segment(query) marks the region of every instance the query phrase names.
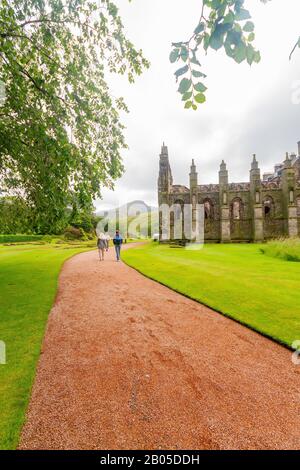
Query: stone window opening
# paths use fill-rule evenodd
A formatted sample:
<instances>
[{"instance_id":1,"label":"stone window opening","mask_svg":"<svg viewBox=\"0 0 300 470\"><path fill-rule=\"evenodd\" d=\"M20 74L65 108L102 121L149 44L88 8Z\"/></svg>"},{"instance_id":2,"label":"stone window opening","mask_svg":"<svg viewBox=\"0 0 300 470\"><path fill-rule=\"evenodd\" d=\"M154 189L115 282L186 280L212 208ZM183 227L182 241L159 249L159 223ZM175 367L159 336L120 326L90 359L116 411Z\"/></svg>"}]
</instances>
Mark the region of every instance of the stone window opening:
<instances>
[{"instance_id":1,"label":"stone window opening","mask_svg":"<svg viewBox=\"0 0 300 470\"><path fill-rule=\"evenodd\" d=\"M268 216L270 214L271 210L271 208L270 207L266 205L264 209L265 211L265 216Z\"/></svg>"},{"instance_id":2,"label":"stone window opening","mask_svg":"<svg viewBox=\"0 0 300 470\"><path fill-rule=\"evenodd\" d=\"M209 220L213 219L213 206L211 201L209 200L205 200L204 203L204 214L205 220Z\"/></svg>"},{"instance_id":3,"label":"stone window opening","mask_svg":"<svg viewBox=\"0 0 300 470\"><path fill-rule=\"evenodd\" d=\"M242 201L239 199L234 199L231 206L231 218L234 220L241 220L242 218Z\"/></svg>"},{"instance_id":4,"label":"stone window opening","mask_svg":"<svg viewBox=\"0 0 300 470\"><path fill-rule=\"evenodd\" d=\"M266 197L264 201L264 214L265 218L269 218L272 217L274 210L274 203L272 198L270 197Z\"/></svg>"}]
</instances>

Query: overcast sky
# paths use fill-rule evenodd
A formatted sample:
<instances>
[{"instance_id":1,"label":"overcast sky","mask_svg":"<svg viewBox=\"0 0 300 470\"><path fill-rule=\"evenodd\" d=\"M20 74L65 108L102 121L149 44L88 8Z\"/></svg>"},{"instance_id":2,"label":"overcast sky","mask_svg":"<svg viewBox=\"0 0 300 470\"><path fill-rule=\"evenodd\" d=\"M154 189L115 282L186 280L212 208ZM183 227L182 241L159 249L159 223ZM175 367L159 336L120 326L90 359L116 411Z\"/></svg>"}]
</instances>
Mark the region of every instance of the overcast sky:
<instances>
[{"instance_id":1,"label":"overcast sky","mask_svg":"<svg viewBox=\"0 0 300 470\"><path fill-rule=\"evenodd\" d=\"M198 169L199 184L214 183L218 181L219 164L223 158L227 162L231 182L248 181L251 156L256 152L262 171L271 170L274 164L283 160L286 151L296 151L296 144L300 137L300 106L292 103L292 87L300 77L300 49L289 63L288 56L299 35L300 0L273 0L265 6L258 0L246 0L256 26L256 43L262 54L262 63L250 67L246 64L238 65L223 53L210 50L208 55L202 62L204 71L208 76L205 82L208 88L206 104L199 107L198 111L184 110L178 94L173 74L176 68L168 60L171 43L189 38L197 23L202 2L198 0L134 0L130 3L126 0L114 0L120 9L127 35L151 62L151 67L130 86L123 77L115 77L111 84L114 96L123 96L130 110L130 115L123 115L123 121L126 126L125 135L130 149L124 152L124 163L126 171L122 178L116 182L115 191L103 190L103 201L96 201L97 209L106 208L113 204L117 206L136 199L141 199L149 204L157 205L157 183L159 154L163 140L169 148L169 156L175 183L187 185L190 164L193 157Z\"/></svg>"}]
</instances>

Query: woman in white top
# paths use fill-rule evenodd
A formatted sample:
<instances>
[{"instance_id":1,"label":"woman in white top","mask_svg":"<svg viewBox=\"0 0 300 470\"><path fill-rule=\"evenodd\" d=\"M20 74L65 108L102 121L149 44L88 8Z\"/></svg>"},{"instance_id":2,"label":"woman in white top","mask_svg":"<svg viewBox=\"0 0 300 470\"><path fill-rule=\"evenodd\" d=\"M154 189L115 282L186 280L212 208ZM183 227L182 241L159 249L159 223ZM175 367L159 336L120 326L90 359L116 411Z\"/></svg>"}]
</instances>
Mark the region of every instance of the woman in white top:
<instances>
[{"instance_id":1,"label":"woman in white top","mask_svg":"<svg viewBox=\"0 0 300 470\"><path fill-rule=\"evenodd\" d=\"M106 236L102 233L100 233L98 237L97 245L99 253L99 257L100 261L104 261L104 254L106 249L107 251L107 241Z\"/></svg>"}]
</instances>

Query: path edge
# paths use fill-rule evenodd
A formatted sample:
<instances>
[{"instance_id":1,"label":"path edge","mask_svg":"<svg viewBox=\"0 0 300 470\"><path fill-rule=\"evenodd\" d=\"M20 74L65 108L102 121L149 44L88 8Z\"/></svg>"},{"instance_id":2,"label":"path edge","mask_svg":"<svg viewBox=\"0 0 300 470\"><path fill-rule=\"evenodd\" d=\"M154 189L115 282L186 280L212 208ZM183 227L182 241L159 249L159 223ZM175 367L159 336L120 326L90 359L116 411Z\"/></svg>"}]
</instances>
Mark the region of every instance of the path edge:
<instances>
[{"instance_id":1,"label":"path edge","mask_svg":"<svg viewBox=\"0 0 300 470\"><path fill-rule=\"evenodd\" d=\"M229 314L223 312L219 309L211 307L210 305L176 289L164 282L156 279L150 275L143 273L140 269L133 266L128 262L123 259L122 258L122 262L132 269L134 270L143 276L181 295L186 298L206 307L220 315L248 329L282 347L291 352L295 351L292 347L278 338L274 337L267 333L260 331L256 328L242 321L235 318Z\"/></svg>"}]
</instances>

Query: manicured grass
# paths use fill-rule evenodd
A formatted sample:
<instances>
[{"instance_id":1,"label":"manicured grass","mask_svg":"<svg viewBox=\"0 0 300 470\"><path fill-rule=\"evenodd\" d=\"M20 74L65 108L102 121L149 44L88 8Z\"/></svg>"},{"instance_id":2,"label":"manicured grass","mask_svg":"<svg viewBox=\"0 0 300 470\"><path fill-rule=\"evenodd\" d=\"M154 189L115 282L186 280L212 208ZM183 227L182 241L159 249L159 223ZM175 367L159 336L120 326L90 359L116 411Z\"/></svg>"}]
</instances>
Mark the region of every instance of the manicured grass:
<instances>
[{"instance_id":1,"label":"manicured grass","mask_svg":"<svg viewBox=\"0 0 300 470\"><path fill-rule=\"evenodd\" d=\"M274 240L269 242L260 249L265 255L273 257L282 259L287 261L300 262L300 238L289 238L291 239Z\"/></svg>"},{"instance_id":2,"label":"manicured grass","mask_svg":"<svg viewBox=\"0 0 300 470\"><path fill-rule=\"evenodd\" d=\"M149 277L166 285L177 291L205 304L218 311L290 347L293 341L300 339L300 264L266 256L260 251L260 245L206 245L202 250L192 251L181 248L171 248L167 246L153 243L122 252L122 259L130 265Z\"/></svg>"},{"instance_id":3,"label":"manicured grass","mask_svg":"<svg viewBox=\"0 0 300 470\"><path fill-rule=\"evenodd\" d=\"M20 246L0 246L0 340L5 342L7 354L6 359L7 363L0 366L0 449L13 449L18 445L18 440L29 398L41 345L49 312L54 300L56 292L58 275L63 262L74 254L90 249L86 244L76 247L65 245L39 245L29 244Z\"/></svg>"}]
</instances>

